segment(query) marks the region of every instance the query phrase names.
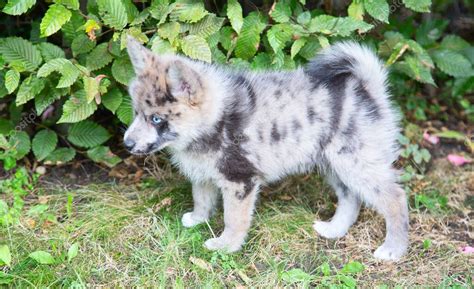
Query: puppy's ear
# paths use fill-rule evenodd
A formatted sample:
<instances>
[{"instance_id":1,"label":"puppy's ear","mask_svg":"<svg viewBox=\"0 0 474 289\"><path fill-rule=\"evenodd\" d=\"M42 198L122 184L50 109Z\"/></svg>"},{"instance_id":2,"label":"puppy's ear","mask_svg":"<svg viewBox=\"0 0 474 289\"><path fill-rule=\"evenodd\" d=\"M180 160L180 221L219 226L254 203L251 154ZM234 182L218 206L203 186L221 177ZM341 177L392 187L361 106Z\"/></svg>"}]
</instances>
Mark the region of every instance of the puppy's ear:
<instances>
[{"instance_id":1,"label":"puppy's ear","mask_svg":"<svg viewBox=\"0 0 474 289\"><path fill-rule=\"evenodd\" d=\"M136 39L129 35L127 37L127 49L128 53L136 74L138 74L147 66L151 64L153 56L153 52L141 45Z\"/></svg>"},{"instance_id":2,"label":"puppy's ear","mask_svg":"<svg viewBox=\"0 0 474 289\"><path fill-rule=\"evenodd\" d=\"M178 97L186 98L192 106L200 103L204 91L200 77L193 69L181 61L177 60L170 63L167 75L167 81L171 92L173 96Z\"/></svg>"}]
</instances>

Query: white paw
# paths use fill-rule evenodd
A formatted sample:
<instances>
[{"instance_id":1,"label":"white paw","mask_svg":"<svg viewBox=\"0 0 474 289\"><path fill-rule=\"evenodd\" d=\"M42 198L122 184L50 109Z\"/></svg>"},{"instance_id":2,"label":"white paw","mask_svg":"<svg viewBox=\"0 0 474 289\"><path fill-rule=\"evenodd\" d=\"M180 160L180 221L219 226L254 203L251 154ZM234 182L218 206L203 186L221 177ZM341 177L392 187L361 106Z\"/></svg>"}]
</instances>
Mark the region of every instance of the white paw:
<instances>
[{"instance_id":1,"label":"white paw","mask_svg":"<svg viewBox=\"0 0 474 289\"><path fill-rule=\"evenodd\" d=\"M316 221L313 225L313 227L319 235L329 239L341 238L345 235L347 231L345 230L341 230L341 228L340 227L335 225L330 222Z\"/></svg>"},{"instance_id":2,"label":"white paw","mask_svg":"<svg viewBox=\"0 0 474 289\"><path fill-rule=\"evenodd\" d=\"M187 212L189 213L185 213L182 217L182 222L183 226L189 228L197 225L202 223L206 221L206 219L202 218L196 218L194 217L192 212Z\"/></svg>"},{"instance_id":3,"label":"white paw","mask_svg":"<svg viewBox=\"0 0 474 289\"><path fill-rule=\"evenodd\" d=\"M209 250L221 250L230 253L235 252L240 250L241 246L241 244L230 242L219 237L220 238L213 238L209 239L204 243L204 247L208 249Z\"/></svg>"},{"instance_id":4,"label":"white paw","mask_svg":"<svg viewBox=\"0 0 474 289\"><path fill-rule=\"evenodd\" d=\"M407 246L399 244L395 245L391 245L384 243L374 252L374 257L381 260L390 261L396 261L400 259L406 252L407 248Z\"/></svg>"}]
</instances>

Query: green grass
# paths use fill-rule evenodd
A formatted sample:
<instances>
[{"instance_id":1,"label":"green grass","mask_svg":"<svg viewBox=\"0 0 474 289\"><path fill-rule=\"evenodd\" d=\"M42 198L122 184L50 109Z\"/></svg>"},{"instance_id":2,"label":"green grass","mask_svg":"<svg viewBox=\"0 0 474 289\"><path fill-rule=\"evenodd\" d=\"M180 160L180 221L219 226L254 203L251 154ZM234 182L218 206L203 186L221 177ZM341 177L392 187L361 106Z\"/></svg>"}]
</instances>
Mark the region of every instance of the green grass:
<instances>
[{"instance_id":1,"label":"green grass","mask_svg":"<svg viewBox=\"0 0 474 289\"><path fill-rule=\"evenodd\" d=\"M456 171L440 180L437 172L412 186L411 200L414 205L414 195L437 189L436 198L443 194L448 196L447 208L411 208L411 249L407 256L398 263L380 263L370 255L383 240L383 220L369 209L364 209L358 222L343 239L332 241L319 238L311 227L315 218L329 218L334 210L334 200L328 188L315 176L294 177L262 193L248 241L240 253L232 254L208 251L201 246L205 240L220 233L223 228L222 211L218 212L211 222L188 230L180 224L181 215L192 208L190 185L181 178L170 178L160 182L149 181L137 187L108 184L90 185L76 189L62 189L58 187L38 188L34 196L28 198L20 224L0 229L0 245L7 244L12 252L11 267L0 267L9 287L21 288L32 287L187 287L280 287L284 286L334 288L347 286L391 288L396 285L407 287L469 288L472 284L472 257L459 253L457 247L468 241L462 239L469 235L464 227L452 228L446 225L468 219L469 208L463 202L468 193L468 183L472 173L467 169ZM43 266L27 256L37 250L47 251L56 259L54 264ZM28 214L28 209L39 203L47 204L47 210L38 214ZM67 258L68 249L75 243L79 245L78 255L69 262Z\"/></svg>"}]
</instances>

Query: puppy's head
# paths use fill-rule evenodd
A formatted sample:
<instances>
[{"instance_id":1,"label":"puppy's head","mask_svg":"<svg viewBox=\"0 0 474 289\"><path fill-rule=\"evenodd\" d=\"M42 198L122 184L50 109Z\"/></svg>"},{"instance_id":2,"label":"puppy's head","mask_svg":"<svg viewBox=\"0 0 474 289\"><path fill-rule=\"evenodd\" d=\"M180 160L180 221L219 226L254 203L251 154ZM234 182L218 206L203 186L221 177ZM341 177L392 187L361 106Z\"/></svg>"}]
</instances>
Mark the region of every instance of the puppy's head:
<instances>
[{"instance_id":1,"label":"puppy's head","mask_svg":"<svg viewBox=\"0 0 474 289\"><path fill-rule=\"evenodd\" d=\"M149 154L172 144L189 135L189 130L192 130L201 114L200 108L203 102L204 90L203 83L188 61L177 56L170 55L166 56L158 56L143 46L134 39L129 36L127 47L128 52L136 74L136 78L132 80L129 86L129 92L131 96L134 109L134 120L124 135L124 145L132 154Z\"/></svg>"}]
</instances>

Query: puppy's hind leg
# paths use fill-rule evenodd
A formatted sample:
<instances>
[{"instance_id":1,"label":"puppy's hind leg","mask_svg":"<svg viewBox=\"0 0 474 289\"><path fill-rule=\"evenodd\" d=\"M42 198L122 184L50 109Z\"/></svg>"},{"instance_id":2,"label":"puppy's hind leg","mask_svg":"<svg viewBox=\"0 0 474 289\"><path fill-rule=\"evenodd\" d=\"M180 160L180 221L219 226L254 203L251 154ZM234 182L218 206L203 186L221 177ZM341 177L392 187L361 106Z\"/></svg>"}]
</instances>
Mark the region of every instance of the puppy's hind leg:
<instances>
[{"instance_id":1,"label":"puppy's hind leg","mask_svg":"<svg viewBox=\"0 0 474 289\"><path fill-rule=\"evenodd\" d=\"M193 183L192 191L194 204L194 208L192 212L185 213L182 218L182 223L184 227L192 227L208 220L215 208L218 198L218 188L214 185L210 183Z\"/></svg>"},{"instance_id":2,"label":"puppy's hind leg","mask_svg":"<svg viewBox=\"0 0 474 289\"><path fill-rule=\"evenodd\" d=\"M330 222L320 221L315 221L313 228L323 237L331 239L343 237L357 219L360 210L361 202L358 196L353 192L335 175L328 176L328 181L335 191L338 198L338 205L335 213Z\"/></svg>"}]
</instances>

